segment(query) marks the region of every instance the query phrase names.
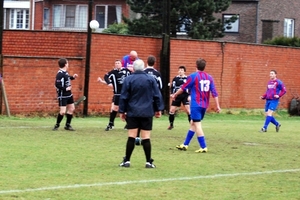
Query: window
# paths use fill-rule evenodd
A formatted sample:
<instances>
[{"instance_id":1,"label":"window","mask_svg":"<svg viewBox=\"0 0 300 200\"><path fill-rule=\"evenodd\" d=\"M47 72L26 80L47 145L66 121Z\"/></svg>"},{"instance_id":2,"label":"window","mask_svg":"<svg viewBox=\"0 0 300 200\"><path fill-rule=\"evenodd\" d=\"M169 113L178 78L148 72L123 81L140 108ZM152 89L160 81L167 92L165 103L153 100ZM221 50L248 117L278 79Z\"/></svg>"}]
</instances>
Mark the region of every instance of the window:
<instances>
[{"instance_id":1,"label":"window","mask_svg":"<svg viewBox=\"0 0 300 200\"><path fill-rule=\"evenodd\" d=\"M224 30L225 33L238 33L239 31L239 15L232 15L227 14L223 15Z\"/></svg>"},{"instance_id":2,"label":"window","mask_svg":"<svg viewBox=\"0 0 300 200\"><path fill-rule=\"evenodd\" d=\"M294 19L286 19L288 18L284 19L284 36L287 37L294 37Z\"/></svg>"},{"instance_id":3,"label":"window","mask_svg":"<svg viewBox=\"0 0 300 200\"><path fill-rule=\"evenodd\" d=\"M88 11L88 7L85 5L54 5L53 12L53 27L56 28L69 28L82 29L86 29L88 24L87 19Z\"/></svg>"},{"instance_id":4,"label":"window","mask_svg":"<svg viewBox=\"0 0 300 200\"><path fill-rule=\"evenodd\" d=\"M9 28L12 29L28 29L29 27L29 9L10 9L10 21Z\"/></svg>"},{"instance_id":5,"label":"window","mask_svg":"<svg viewBox=\"0 0 300 200\"><path fill-rule=\"evenodd\" d=\"M99 6L96 6L96 19L99 23L99 28L103 29L108 28L109 25L116 23L121 23L121 14L122 16L121 6L111 5L103 5Z\"/></svg>"}]
</instances>

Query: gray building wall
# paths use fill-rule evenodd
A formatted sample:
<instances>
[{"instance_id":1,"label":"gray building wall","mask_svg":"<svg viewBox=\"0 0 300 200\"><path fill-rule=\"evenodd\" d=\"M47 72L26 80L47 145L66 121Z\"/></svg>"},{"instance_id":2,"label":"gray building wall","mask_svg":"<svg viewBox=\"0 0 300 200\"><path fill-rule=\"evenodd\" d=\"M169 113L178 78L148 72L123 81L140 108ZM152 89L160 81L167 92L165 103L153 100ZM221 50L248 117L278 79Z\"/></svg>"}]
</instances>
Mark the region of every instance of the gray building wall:
<instances>
[{"instance_id":1,"label":"gray building wall","mask_svg":"<svg viewBox=\"0 0 300 200\"><path fill-rule=\"evenodd\" d=\"M300 14L299 10L300 6L300 0L250 0L246 1L238 0L232 0L232 3L228 9L221 14L218 14L217 17L222 17L222 14L237 14L240 16L239 33L225 33L225 37L219 39L217 40L224 41L244 42L251 43L262 43L264 39L269 39L280 36L284 35L284 18L294 19L294 36L300 37Z\"/></svg>"}]
</instances>

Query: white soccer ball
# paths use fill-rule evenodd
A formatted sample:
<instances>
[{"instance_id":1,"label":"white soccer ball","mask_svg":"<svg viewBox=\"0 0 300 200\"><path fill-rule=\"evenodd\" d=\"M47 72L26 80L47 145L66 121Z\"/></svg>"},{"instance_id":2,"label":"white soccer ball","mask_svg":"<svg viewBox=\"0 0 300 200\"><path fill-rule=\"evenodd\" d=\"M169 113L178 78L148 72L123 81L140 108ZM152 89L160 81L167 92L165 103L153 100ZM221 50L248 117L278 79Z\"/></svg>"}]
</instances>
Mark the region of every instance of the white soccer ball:
<instances>
[{"instance_id":1,"label":"white soccer ball","mask_svg":"<svg viewBox=\"0 0 300 200\"><path fill-rule=\"evenodd\" d=\"M135 144L137 145L141 145L141 138L140 137L136 137L135 140Z\"/></svg>"},{"instance_id":2,"label":"white soccer ball","mask_svg":"<svg viewBox=\"0 0 300 200\"><path fill-rule=\"evenodd\" d=\"M90 21L89 25L91 29L95 30L95 29L99 28L99 24L97 20L93 20L91 21Z\"/></svg>"}]
</instances>

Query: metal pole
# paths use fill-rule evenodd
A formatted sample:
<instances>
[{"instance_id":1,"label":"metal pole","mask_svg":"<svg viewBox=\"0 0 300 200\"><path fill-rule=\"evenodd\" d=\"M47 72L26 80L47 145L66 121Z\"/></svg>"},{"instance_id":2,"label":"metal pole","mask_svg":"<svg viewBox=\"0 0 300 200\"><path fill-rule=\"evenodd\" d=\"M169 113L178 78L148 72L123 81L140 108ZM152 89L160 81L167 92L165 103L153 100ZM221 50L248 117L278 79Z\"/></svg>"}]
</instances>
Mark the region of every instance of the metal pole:
<instances>
[{"instance_id":1,"label":"metal pole","mask_svg":"<svg viewBox=\"0 0 300 200\"><path fill-rule=\"evenodd\" d=\"M3 19L4 15L3 17L4 11L4 5L3 1L0 1L0 55L2 55L2 48L3 32L3 25L4 17ZM2 68L2 65L1 66Z\"/></svg>"},{"instance_id":2,"label":"metal pole","mask_svg":"<svg viewBox=\"0 0 300 200\"><path fill-rule=\"evenodd\" d=\"M169 109L170 99L170 91L168 85L168 84L170 80L170 11L170 0L163 0L163 7L162 5L163 11L163 21L162 40L161 61L161 65L160 63L161 68L160 70L161 72L163 84L163 88L162 93L164 100L165 109L168 113Z\"/></svg>"},{"instance_id":3,"label":"metal pole","mask_svg":"<svg viewBox=\"0 0 300 200\"><path fill-rule=\"evenodd\" d=\"M84 116L88 116L88 104L89 96L88 98L89 88L90 70L91 45L91 39L92 31L89 25L89 23L92 19L92 14L93 0L89 0L88 9L88 25L87 34L86 53L86 57L85 70L84 89L84 95L86 98L86 100L84 102L83 114Z\"/></svg>"},{"instance_id":4,"label":"metal pole","mask_svg":"<svg viewBox=\"0 0 300 200\"><path fill-rule=\"evenodd\" d=\"M4 4L3 2L5 1L0 0L0 76L4 75L3 74L3 57L2 53L3 39L3 23L4 15L3 17L4 11ZM2 114L2 92L0 92L0 114Z\"/></svg>"}]
</instances>

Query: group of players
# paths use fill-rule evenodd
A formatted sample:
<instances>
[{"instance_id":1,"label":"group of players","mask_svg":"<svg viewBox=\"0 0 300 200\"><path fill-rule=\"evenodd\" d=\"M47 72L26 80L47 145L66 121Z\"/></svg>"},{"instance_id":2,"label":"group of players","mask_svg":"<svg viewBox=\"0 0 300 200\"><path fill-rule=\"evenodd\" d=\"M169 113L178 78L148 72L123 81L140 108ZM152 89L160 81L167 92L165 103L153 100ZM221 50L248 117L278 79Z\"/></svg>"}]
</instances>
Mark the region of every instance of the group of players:
<instances>
[{"instance_id":1,"label":"group of players","mask_svg":"<svg viewBox=\"0 0 300 200\"><path fill-rule=\"evenodd\" d=\"M139 59L136 51L131 51L129 55L124 56L122 60L115 60L115 64L114 69L110 71L104 75L104 80L100 77L96 80L101 83L106 84L113 88L113 94L112 105L109 119L109 123L105 129L106 132L114 128L114 121L118 112L119 106L119 101L123 80L132 73L132 66L134 61ZM167 130L173 129L174 125L175 113L177 108L181 106L181 102L185 106L185 110L188 116L190 122L189 104L188 97L189 95L187 91L185 91L175 99L172 102L169 114L169 119L170 125ZM147 59L147 66L144 70L146 73L154 77L157 83L158 88L161 90L163 87L161 73L157 70L154 67L156 60L154 56L150 55ZM174 94L186 81L187 76L185 74L186 70L185 66L180 66L178 69L178 75L175 77L170 85L171 94ZM126 130L126 124L124 128Z\"/></svg>"},{"instance_id":2,"label":"group of players","mask_svg":"<svg viewBox=\"0 0 300 200\"><path fill-rule=\"evenodd\" d=\"M183 144L175 146L180 150L186 151L191 140L196 133L200 149L195 151L197 153L206 153L207 149L201 122L209 105L209 97L211 93L217 106L216 113L221 111L218 99L218 94L212 76L203 71L206 66L206 62L203 58L196 59L196 71L188 76L185 75L186 70L185 66L179 66L178 71L178 75L173 78L172 83L169 83L172 100L171 107L169 113L169 120L170 124L168 130L174 129L174 121L177 108L183 104L187 113L190 126ZM98 76L98 81L112 87L114 95L108 124L105 130L108 131L114 127L114 121L119 110L119 104L122 87L124 81L133 71L134 62L139 59L136 51L131 51L129 55L124 56L122 60L115 60L115 64L114 69L104 75L104 81ZM71 80L75 79L78 75L70 76L67 71L69 66L67 59L60 59L58 63L60 68L57 74L55 85L57 89L58 99L60 110L53 131L58 129L65 113L67 118L65 129L71 131L75 131L71 126L71 122L74 109L74 103L73 96L71 92ZM259 132L267 132L268 124L273 122L277 133L282 125L273 117L273 112L277 109L279 102L279 98L283 96L286 92L285 86L281 80L277 79L277 72L274 70L270 70L270 80L268 83L266 93L259 98L266 100L265 108L266 116L264 125ZM153 68L157 59L153 55L147 57L147 67L143 71L152 76L156 79L158 90L163 88L160 72ZM129 161L124 159L121 165L126 167ZM152 160L149 165L153 167ZM137 137L140 136L138 131Z\"/></svg>"}]
</instances>

